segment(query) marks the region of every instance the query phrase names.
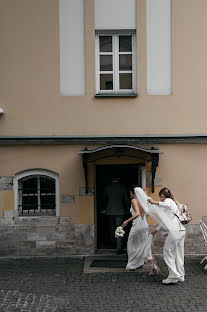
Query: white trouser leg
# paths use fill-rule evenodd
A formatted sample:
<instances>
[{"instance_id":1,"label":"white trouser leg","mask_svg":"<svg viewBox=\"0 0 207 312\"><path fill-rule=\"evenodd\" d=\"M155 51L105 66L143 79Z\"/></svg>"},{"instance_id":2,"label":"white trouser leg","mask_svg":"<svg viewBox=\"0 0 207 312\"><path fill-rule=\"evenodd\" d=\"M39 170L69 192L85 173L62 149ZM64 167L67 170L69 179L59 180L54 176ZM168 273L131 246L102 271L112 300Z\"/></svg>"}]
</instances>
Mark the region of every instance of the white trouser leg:
<instances>
[{"instance_id":1,"label":"white trouser leg","mask_svg":"<svg viewBox=\"0 0 207 312\"><path fill-rule=\"evenodd\" d=\"M182 247L184 244L184 236L186 236L182 233L186 231L176 231L172 233L174 234L169 233L166 239L163 251L164 259L168 267L169 273L169 277L172 278L177 278L184 274L183 257L184 259L184 251ZM177 261L179 264L179 272L177 266L177 265ZM181 272L183 273L181 275L180 271ZM182 241L181 245L180 241Z\"/></svg>"},{"instance_id":2,"label":"white trouser leg","mask_svg":"<svg viewBox=\"0 0 207 312\"><path fill-rule=\"evenodd\" d=\"M180 231L180 238L177 242L176 247L176 266L177 270L181 277L183 277L185 276L184 263L184 244L185 236L186 232L184 231Z\"/></svg>"}]
</instances>

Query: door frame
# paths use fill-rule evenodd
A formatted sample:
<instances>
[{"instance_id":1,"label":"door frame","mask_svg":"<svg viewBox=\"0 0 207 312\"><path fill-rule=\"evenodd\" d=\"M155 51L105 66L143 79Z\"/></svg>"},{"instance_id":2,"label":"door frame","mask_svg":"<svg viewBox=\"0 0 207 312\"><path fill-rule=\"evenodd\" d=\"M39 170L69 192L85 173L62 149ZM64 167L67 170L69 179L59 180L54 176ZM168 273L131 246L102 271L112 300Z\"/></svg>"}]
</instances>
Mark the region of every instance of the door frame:
<instances>
[{"instance_id":1,"label":"door frame","mask_svg":"<svg viewBox=\"0 0 207 312\"><path fill-rule=\"evenodd\" d=\"M137 166L141 171L141 187L144 188L146 187L146 165L141 163L135 164L106 164L99 164L95 163L94 166L94 223L94 251L100 250L102 249L98 248L98 232L97 227L98 229L97 214L97 166L119 166L121 165L128 166L132 165Z\"/></svg>"}]
</instances>

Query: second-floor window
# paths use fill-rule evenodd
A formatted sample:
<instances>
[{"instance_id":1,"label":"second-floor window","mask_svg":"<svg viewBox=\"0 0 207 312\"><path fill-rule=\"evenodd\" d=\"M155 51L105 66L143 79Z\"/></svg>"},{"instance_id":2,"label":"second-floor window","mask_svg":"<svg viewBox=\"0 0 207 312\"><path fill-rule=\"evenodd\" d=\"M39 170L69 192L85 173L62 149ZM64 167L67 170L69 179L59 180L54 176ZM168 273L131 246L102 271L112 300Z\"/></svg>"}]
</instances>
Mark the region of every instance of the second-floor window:
<instances>
[{"instance_id":1,"label":"second-floor window","mask_svg":"<svg viewBox=\"0 0 207 312\"><path fill-rule=\"evenodd\" d=\"M97 33L96 36L96 94L117 94L136 93L136 54L135 33L120 34L116 33L116 34Z\"/></svg>"}]
</instances>

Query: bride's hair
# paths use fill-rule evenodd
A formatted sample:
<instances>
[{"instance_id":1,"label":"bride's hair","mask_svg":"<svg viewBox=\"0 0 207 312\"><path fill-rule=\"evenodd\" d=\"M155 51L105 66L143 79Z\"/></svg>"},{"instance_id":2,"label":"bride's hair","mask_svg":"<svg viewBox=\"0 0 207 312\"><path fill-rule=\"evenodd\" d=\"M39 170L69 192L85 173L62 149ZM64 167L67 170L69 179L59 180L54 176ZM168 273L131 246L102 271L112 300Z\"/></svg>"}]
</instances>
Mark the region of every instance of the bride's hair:
<instances>
[{"instance_id":1,"label":"bride's hair","mask_svg":"<svg viewBox=\"0 0 207 312\"><path fill-rule=\"evenodd\" d=\"M167 188L162 188L159 193L159 196L163 194L166 198L171 198L178 206L178 203L171 191Z\"/></svg>"},{"instance_id":2,"label":"bride's hair","mask_svg":"<svg viewBox=\"0 0 207 312\"><path fill-rule=\"evenodd\" d=\"M129 189L130 192L135 193L134 189L137 187L138 187L138 185L132 184Z\"/></svg>"}]
</instances>

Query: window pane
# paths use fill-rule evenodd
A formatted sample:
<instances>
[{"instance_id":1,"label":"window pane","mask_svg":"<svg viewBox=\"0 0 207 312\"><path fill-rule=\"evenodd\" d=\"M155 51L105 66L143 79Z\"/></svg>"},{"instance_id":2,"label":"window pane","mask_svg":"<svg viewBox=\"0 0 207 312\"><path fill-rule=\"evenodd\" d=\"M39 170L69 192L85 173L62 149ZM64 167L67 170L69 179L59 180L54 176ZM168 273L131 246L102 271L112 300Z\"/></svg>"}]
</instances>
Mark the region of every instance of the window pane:
<instances>
[{"instance_id":1,"label":"window pane","mask_svg":"<svg viewBox=\"0 0 207 312\"><path fill-rule=\"evenodd\" d=\"M113 90L113 74L101 74L100 77L100 89L103 90Z\"/></svg>"},{"instance_id":2,"label":"window pane","mask_svg":"<svg viewBox=\"0 0 207 312\"><path fill-rule=\"evenodd\" d=\"M120 74L120 89L132 89L132 74Z\"/></svg>"},{"instance_id":3,"label":"window pane","mask_svg":"<svg viewBox=\"0 0 207 312\"><path fill-rule=\"evenodd\" d=\"M40 187L41 193L55 193L55 180L51 178L44 177L40 177Z\"/></svg>"},{"instance_id":4,"label":"window pane","mask_svg":"<svg viewBox=\"0 0 207 312\"><path fill-rule=\"evenodd\" d=\"M112 71L113 69L112 59L112 55L100 55L100 71Z\"/></svg>"},{"instance_id":5,"label":"window pane","mask_svg":"<svg viewBox=\"0 0 207 312\"><path fill-rule=\"evenodd\" d=\"M28 178L28 179L22 182L22 186L23 194L36 193L37 191L37 178Z\"/></svg>"},{"instance_id":6,"label":"window pane","mask_svg":"<svg viewBox=\"0 0 207 312\"><path fill-rule=\"evenodd\" d=\"M122 52L132 52L132 37L131 35L129 36L119 36L119 51Z\"/></svg>"},{"instance_id":7,"label":"window pane","mask_svg":"<svg viewBox=\"0 0 207 312\"><path fill-rule=\"evenodd\" d=\"M41 208L41 212L44 212L53 213L53 209L55 214L55 180L51 178L45 177L40 177L40 198Z\"/></svg>"},{"instance_id":8,"label":"window pane","mask_svg":"<svg viewBox=\"0 0 207 312\"><path fill-rule=\"evenodd\" d=\"M128 70L132 70L132 56L131 54L127 55L129 54L123 54L119 55L119 70L121 71Z\"/></svg>"},{"instance_id":9,"label":"window pane","mask_svg":"<svg viewBox=\"0 0 207 312\"><path fill-rule=\"evenodd\" d=\"M41 212L44 209L51 210L55 209L55 195L41 195L40 199L41 201Z\"/></svg>"},{"instance_id":10,"label":"window pane","mask_svg":"<svg viewBox=\"0 0 207 312\"><path fill-rule=\"evenodd\" d=\"M23 196L22 201L22 214L26 209L29 213L29 211L35 212L35 210L38 210L38 197L34 195L34 196L29 195L27 196Z\"/></svg>"},{"instance_id":11,"label":"window pane","mask_svg":"<svg viewBox=\"0 0 207 312\"><path fill-rule=\"evenodd\" d=\"M99 39L99 46L100 52L112 52L112 36L100 36Z\"/></svg>"},{"instance_id":12,"label":"window pane","mask_svg":"<svg viewBox=\"0 0 207 312\"><path fill-rule=\"evenodd\" d=\"M38 209L38 203L37 184L37 180L38 179L35 177L30 178L26 179L28 180L22 181L22 207L19 208L22 208L22 213L27 213L31 212L34 213L36 209L37 211Z\"/></svg>"}]
</instances>

